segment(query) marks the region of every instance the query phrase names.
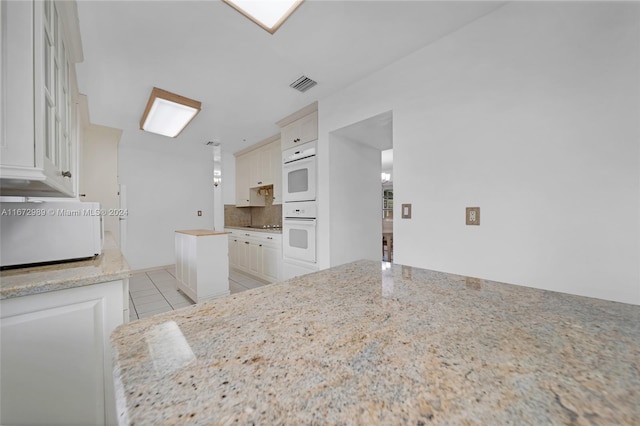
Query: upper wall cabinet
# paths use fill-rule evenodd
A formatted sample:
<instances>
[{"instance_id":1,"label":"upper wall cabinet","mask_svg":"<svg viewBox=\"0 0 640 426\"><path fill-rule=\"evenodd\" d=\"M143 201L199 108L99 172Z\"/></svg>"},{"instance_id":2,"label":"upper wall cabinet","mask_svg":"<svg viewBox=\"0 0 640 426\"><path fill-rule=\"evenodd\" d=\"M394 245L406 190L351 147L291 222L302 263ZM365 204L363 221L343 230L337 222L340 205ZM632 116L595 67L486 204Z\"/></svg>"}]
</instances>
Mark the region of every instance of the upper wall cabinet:
<instances>
[{"instance_id":1,"label":"upper wall cabinet","mask_svg":"<svg viewBox=\"0 0 640 426\"><path fill-rule=\"evenodd\" d=\"M318 139L318 117L317 110L281 128L281 149L284 150Z\"/></svg>"},{"instance_id":2,"label":"upper wall cabinet","mask_svg":"<svg viewBox=\"0 0 640 426\"><path fill-rule=\"evenodd\" d=\"M250 179L252 163L253 158L248 154L236 156L236 207L263 206L265 205L264 197L258 196L257 191L250 188Z\"/></svg>"},{"instance_id":3,"label":"upper wall cabinet","mask_svg":"<svg viewBox=\"0 0 640 426\"><path fill-rule=\"evenodd\" d=\"M317 101L307 106L282 119L276 123L281 129L281 150L285 150L309 142L313 141L318 139L318 114Z\"/></svg>"},{"instance_id":4,"label":"upper wall cabinet","mask_svg":"<svg viewBox=\"0 0 640 426\"><path fill-rule=\"evenodd\" d=\"M280 139L279 134L269 138L246 150L236 153L236 206L240 207L249 206L265 206L265 201L264 197L258 194L257 188L273 185L273 204L282 204L282 188L281 190L282 177Z\"/></svg>"},{"instance_id":5,"label":"upper wall cabinet","mask_svg":"<svg viewBox=\"0 0 640 426\"><path fill-rule=\"evenodd\" d=\"M73 197L77 191L77 141L79 133L76 102L77 88L73 64L82 60L82 52L75 1L46 1L1 2L2 36L1 70L2 74L0 112L0 153L0 186L2 195Z\"/></svg>"}]
</instances>

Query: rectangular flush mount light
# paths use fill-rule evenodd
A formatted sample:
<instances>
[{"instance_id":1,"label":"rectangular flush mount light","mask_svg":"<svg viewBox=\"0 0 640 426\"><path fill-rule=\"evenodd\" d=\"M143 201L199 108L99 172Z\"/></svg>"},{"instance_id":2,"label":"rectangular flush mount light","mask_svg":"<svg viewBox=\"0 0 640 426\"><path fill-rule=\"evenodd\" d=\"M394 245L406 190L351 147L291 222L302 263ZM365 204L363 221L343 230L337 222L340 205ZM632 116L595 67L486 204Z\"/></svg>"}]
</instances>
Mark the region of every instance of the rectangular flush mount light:
<instances>
[{"instance_id":1,"label":"rectangular flush mount light","mask_svg":"<svg viewBox=\"0 0 640 426\"><path fill-rule=\"evenodd\" d=\"M277 30L304 0L222 0L226 3L241 13L267 31L272 34Z\"/></svg>"},{"instance_id":2,"label":"rectangular flush mount light","mask_svg":"<svg viewBox=\"0 0 640 426\"><path fill-rule=\"evenodd\" d=\"M152 91L140 123L140 128L145 131L154 133L170 137L177 137L198 113L201 109L201 102L197 101L154 87Z\"/></svg>"}]
</instances>

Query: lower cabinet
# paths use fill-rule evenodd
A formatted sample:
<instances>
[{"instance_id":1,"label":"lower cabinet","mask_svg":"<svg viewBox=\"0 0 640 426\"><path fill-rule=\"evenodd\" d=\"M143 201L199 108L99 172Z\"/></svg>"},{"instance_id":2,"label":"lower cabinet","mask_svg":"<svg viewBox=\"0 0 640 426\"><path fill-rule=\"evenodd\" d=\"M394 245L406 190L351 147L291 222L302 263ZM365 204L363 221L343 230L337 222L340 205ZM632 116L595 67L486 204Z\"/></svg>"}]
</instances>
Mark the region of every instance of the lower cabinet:
<instances>
[{"instance_id":1,"label":"lower cabinet","mask_svg":"<svg viewBox=\"0 0 640 426\"><path fill-rule=\"evenodd\" d=\"M281 279L282 257L282 234L253 231L246 231L234 229L226 229L230 232L228 241L229 257L229 266L269 282L275 282Z\"/></svg>"},{"instance_id":2,"label":"lower cabinet","mask_svg":"<svg viewBox=\"0 0 640 426\"><path fill-rule=\"evenodd\" d=\"M116 423L111 354L109 340L111 332L122 323L125 304L123 287L127 281L119 280L75 288L0 300L0 357L1 395L0 424L65 424L100 425Z\"/></svg>"}]
</instances>

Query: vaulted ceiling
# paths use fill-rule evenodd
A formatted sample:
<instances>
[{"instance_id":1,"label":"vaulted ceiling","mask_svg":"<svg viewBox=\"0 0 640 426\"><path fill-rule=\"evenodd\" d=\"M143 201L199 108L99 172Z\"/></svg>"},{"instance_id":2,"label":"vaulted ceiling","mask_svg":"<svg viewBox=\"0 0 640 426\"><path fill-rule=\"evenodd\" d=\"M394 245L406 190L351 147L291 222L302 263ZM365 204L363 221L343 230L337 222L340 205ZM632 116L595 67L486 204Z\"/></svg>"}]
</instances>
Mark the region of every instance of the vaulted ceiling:
<instances>
[{"instance_id":1,"label":"vaulted ceiling","mask_svg":"<svg viewBox=\"0 0 640 426\"><path fill-rule=\"evenodd\" d=\"M164 138L139 131L139 121L151 90L155 86L202 102L202 111L174 143L201 144L211 140L221 141L228 150L234 152L279 132L275 122L306 105L319 100L462 27L501 6L505 2L411 1L330 1L306 0L273 36L221 1L103 1L77 0L84 56L84 61L76 65L80 92L88 96L91 123L123 129L122 143L133 143L140 138ZM288 86L303 74L317 81L318 85L301 94Z\"/></svg>"}]
</instances>

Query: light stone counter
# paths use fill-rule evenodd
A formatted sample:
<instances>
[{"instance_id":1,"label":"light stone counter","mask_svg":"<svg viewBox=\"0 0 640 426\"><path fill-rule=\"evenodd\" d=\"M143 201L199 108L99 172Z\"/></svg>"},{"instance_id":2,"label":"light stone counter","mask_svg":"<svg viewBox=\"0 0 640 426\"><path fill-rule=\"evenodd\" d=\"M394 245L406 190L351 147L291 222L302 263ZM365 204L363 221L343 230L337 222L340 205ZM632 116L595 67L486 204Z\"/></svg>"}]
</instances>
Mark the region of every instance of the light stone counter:
<instances>
[{"instance_id":1,"label":"light stone counter","mask_svg":"<svg viewBox=\"0 0 640 426\"><path fill-rule=\"evenodd\" d=\"M129 265L108 232L105 236L105 242L102 254L92 259L54 264L50 265L6 270L0 272L0 299L5 299L89 285L128 278L131 275Z\"/></svg>"},{"instance_id":2,"label":"light stone counter","mask_svg":"<svg viewBox=\"0 0 640 426\"><path fill-rule=\"evenodd\" d=\"M264 228L256 227L258 228L239 226L225 226L225 229L233 229L246 231L253 232L260 232L267 233L282 234L282 228Z\"/></svg>"},{"instance_id":3,"label":"light stone counter","mask_svg":"<svg viewBox=\"0 0 640 426\"><path fill-rule=\"evenodd\" d=\"M636 306L480 280L397 265L381 270L381 262L360 261L134 322L117 328L112 337L119 422L123 424L338 424L640 424L640 306Z\"/></svg>"}]
</instances>

